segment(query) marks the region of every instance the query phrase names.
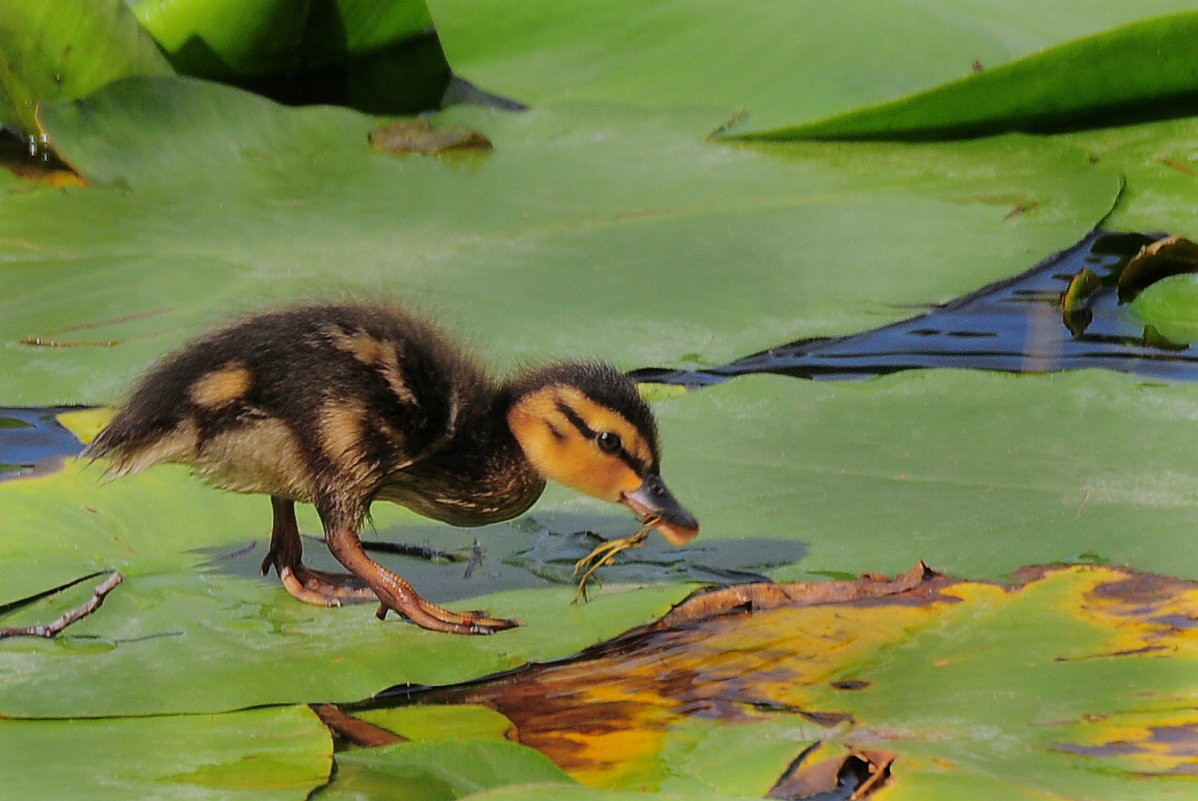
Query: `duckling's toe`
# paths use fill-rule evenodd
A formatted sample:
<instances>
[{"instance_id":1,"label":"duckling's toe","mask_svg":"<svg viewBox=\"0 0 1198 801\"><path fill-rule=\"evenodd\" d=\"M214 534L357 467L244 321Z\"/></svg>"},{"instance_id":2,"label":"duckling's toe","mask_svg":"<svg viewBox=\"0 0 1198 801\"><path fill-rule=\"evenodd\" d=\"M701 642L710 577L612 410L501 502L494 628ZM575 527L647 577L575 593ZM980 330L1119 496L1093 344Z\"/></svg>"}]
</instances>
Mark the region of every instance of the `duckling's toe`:
<instances>
[{"instance_id":1,"label":"duckling's toe","mask_svg":"<svg viewBox=\"0 0 1198 801\"><path fill-rule=\"evenodd\" d=\"M424 628L442 632L464 634L491 634L508 629L517 627L521 624L516 620L489 617L484 611L477 610L457 612L443 608L413 593L404 603L396 604L385 602L381 603L375 616L380 620L384 619L388 611L392 610Z\"/></svg>"}]
</instances>

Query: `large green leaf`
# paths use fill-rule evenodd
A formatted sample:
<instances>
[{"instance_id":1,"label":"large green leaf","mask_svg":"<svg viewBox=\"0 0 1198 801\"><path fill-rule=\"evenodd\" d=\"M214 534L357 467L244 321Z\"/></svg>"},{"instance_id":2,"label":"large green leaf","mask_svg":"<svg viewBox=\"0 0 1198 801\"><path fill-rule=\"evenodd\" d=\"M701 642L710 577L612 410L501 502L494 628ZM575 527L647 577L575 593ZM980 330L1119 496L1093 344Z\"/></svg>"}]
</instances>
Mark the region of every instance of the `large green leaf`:
<instances>
[{"instance_id":1,"label":"large green leaf","mask_svg":"<svg viewBox=\"0 0 1198 801\"><path fill-rule=\"evenodd\" d=\"M172 60L177 69L188 74L219 78L240 77L262 73L293 71L304 66L321 64L353 54L361 55L387 47L426 32L433 24L424 0L340 0L324 3L307 3L304 8L289 0L129 0L136 16Z\"/></svg>"},{"instance_id":2,"label":"large green leaf","mask_svg":"<svg viewBox=\"0 0 1198 801\"><path fill-rule=\"evenodd\" d=\"M596 354L630 366L723 361L807 334L843 333L907 315L900 305L942 301L1014 272L1075 241L1107 212L1120 184L1112 169L1087 163L1082 152L1023 137L901 149L816 145L740 148L709 145L694 135L707 114L662 116L625 108L567 106L516 114L464 108L440 117L484 130L496 145L489 155L396 158L367 149L368 116L333 108L287 109L239 91L185 79L124 81L84 101L47 108L44 116L65 157L94 183L87 190L10 192L0 197L0 266L8 289L0 302L1 368L23 379L0 390L0 401L25 404L109 401L151 359L234 309L328 294L389 295L436 314L503 366L549 356ZM75 347L38 347L34 340Z\"/></svg>"},{"instance_id":3,"label":"large green leaf","mask_svg":"<svg viewBox=\"0 0 1198 801\"><path fill-rule=\"evenodd\" d=\"M129 0L136 14L180 73L232 82L291 104L332 103L380 113L416 113L440 107L451 77L424 0L327 0L299 3L283 0Z\"/></svg>"},{"instance_id":4,"label":"large green leaf","mask_svg":"<svg viewBox=\"0 0 1198 801\"><path fill-rule=\"evenodd\" d=\"M973 63L990 68L1049 46L1154 14L1192 9L1187 2L1113 3L1100 0L1071 0L1051 5L1023 0L999 4L957 0L934 3L857 2L848 7L812 0L761 0L749 4L701 0L669 0L633 6L590 0L565 4L544 0L513 4L499 0L430 0L429 5L448 58L455 71L487 89L535 105L583 100L635 104L657 108L703 105L718 109L709 121L712 127L739 110L747 110L753 129L767 130L890 100L971 74Z\"/></svg>"},{"instance_id":5,"label":"large green leaf","mask_svg":"<svg viewBox=\"0 0 1198 801\"><path fill-rule=\"evenodd\" d=\"M10 602L98 570L121 569L126 578L98 612L74 625L56 640L25 639L0 641L0 716L86 716L227 710L260 704L356 700L397 682L446 683L517 666L528 660L562 656L651 618L683 592L677 586L637 593L613 591L585 606L571 606L572 588L515 591L470 598L470 608L484 607L523 620L522 628L490 638L448 637L397 622L379 623L368 604L326 610L301 604L289 597L275 579L256 575L270 519L266 500L219 493L206 488L179 469L164 468L105 486L98 483L99 471L76 464L48 477L0 483L0 602ZM386 503L375 506L374 525L390 539L416 540L413 531L434 536L446 528L413 528L414 516ZM7 626L54 619L90 590L85 585L18 611L4 621ZM610 525L619 513L615 508L587 516L590 523ZM458 596L480 594L458 572ZM397 567L420 587L420 569ZM306 531L320 531L309 514L301 522ZM507 526L497 526L492 533L501 538ZM308 549L315 555L325 549L318 543Z\"/></svg>"},{"instance_id":6,"label":"large green leaf","mask_svg":"<svg viewBox=\"0 0 1198 801\"><path fill-rule=\"evenodd\" d=\"M1089 151L1092 158L1106 164L1117 165L1127 178L1127 188L1107 224L1127 230L1162 231L1198 238L1198 219L1193 213L1194 198L1198 188L1198 133L1192 117L1180 120L1087 131L1056 137L1057 141L1072 143Z\"/></svg>"},{"instance_id":7,"label":"large green leaf","mask_svg":"<svg viewBox=\"0 0 1198 801\"><path fill-rule=\"evenodd\" d=\"M766 139L918 139L969 136L1027 129L1063 129L1084 122L1101 123L1104 115L1180 115L1194 111L1198 85L1190 46L1198 32L1198 13L1188 12L1136 22L1104 33L1074 40L1048 50L897 100L806 123L767 130L756 127L740 135Z\"/></svg>"},{"instance_id":8,"label":"large green leaf","mask_svg":"<svg viewBox=\"0 0 1198 801\"><path fill-rule=\"evenodd\" d=\"M699 496L694 510L705 525L703 537L798 537L810 546L806 559L773 575L790 580L816 573L899 572L920 558L950 575L1001 578L1025 564L1096 560L1198 579L1198 559L1180 544L1198 507L1198 460L1185 435L1193 426L1192 386L1147 384L1125 376L1097 371L1017 377L960 370L904 374L866 383L806 382L774 377L745 377L662 405L672 486L682 497Z\"/></svg>"},{"instance_id":9,"label":"large green leaf","mask_svg":"<svg viewBox=\"0 0 1198 801\"><path fill-rule=\"evenodd\" d=\"M1133 301L1133 308L1137 316L1156 329L1171 342L1186 343L1198 341L1198 278L1193 273L1168 277L1149 286Z\"/></svg>"},{"instance_id":10,"label":"large green leaf","mask_svg":"<svg viewBox=\"0 0 1198 801\"><path fill-rule=\"evenodd\" d=\"M27 2L23 0L0 0L0 124L13 126L31 136L40 133L35 111L40 103L83 96L111 81L128 75L145 74L160 75L171 74L172 70L121 0L56 0L52 2Z\"/></svg>"},{"instance_id":11,"label":"large green leaf","mask_svg":"<svg viewBox=\"0 0 1198 801\"><path fill-rule=\"evenodd\" d=\"M491 788L532 783L555 784L567 789L574 783L567 774L534 749L501 740L466 739L437 742L403 743L376 749L355 751L339 755L337 779L321 797L334 801L367 797L375 801L414 799L429 801L460 798Z\"/></svg>"},{"instance_id":12,"label":"large green leaf","mask_svg":"<svg viewBox=\"0 0 1198 801\"><path fill-rule=\"evenodd\" d=\"M203 798L236 799L240 801L297 801L327 780L332 766L332 743L328 732L306 706L238 712L226 715L179 716L85 720L0 721L0 763L3 767L5 795L27 801L69 799L80 801L150 798L166 801Z\"/></svg>"}]
</instances>

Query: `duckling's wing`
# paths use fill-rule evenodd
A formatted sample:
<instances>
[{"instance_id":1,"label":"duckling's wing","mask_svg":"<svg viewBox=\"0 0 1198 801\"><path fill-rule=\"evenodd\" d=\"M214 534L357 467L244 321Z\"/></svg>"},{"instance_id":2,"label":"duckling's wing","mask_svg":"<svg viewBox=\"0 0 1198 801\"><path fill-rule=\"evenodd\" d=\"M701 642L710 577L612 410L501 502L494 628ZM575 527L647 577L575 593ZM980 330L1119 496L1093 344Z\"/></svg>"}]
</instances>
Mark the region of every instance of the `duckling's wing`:
<instances>
[{"instance_id":1,"label":"duckling's wing","mask_svg":"<svg viewBox=\"0 0 1198 801\"><path fill-rule=\"evenodd\" d=\"M454 435L462 408L488 390L484 374L433 326L401 311L383 306L339 304L301 307L257 315L203 337L167 357L148 372L109 425L87 449L87 456L110 458L110 475L121 476L160 462L186 463L217 486L243 492L266 492L298 500L309 500L324 486L338 486L342 491L368 494L381 480L433 453Z\"/></svg>"}]
</instances>

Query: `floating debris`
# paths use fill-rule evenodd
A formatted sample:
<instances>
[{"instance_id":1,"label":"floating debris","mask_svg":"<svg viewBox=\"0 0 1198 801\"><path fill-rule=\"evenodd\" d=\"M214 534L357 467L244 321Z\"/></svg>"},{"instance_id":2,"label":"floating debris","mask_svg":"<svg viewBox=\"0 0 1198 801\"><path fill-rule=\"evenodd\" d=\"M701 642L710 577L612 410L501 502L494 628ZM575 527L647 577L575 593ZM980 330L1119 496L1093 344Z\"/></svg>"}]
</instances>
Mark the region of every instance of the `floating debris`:
<instances>
[{"instance_id":1,"label":"floating debris","mask_svg":"<svg viewBox=\"0 0 1198 801\"><path fill-rule=\"evenodd\" d=\"M452 125L434 128L427 118L398 120L379 127L368 134L368 142L374 150L400 155L411 153L426 155L437 155L449 151L490 151L493 147L491 141L482 133L463 125Z\"/></svg>"}]
</instances>

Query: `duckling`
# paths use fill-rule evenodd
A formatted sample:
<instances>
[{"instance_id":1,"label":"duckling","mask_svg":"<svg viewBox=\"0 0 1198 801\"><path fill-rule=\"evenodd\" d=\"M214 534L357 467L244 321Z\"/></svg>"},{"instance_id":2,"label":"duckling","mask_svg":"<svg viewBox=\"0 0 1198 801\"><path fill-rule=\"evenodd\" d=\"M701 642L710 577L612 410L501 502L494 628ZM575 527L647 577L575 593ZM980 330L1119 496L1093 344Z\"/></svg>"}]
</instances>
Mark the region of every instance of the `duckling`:
<instances>
[{"instance_id":1,"label":"duckling","mask_svg":"<svg viewBox=\"0 0 1198 801\"><path fill-rule=\"evenodd\" d=\"M392 501L430 518L458 526L476 526L509 519L531 508L550 479L589 495L623 504L675 545L684 545L698 534L698 523L670 492L660 475L660 448L654 417L631 380L608 364L595 362L555 363L497 382L435 324L393 306L363 302L304 305L256 314L190 342L152 367L84 454L109 459L108 475L125 476L159 463L182 463L219 489L270 495L273 517L270 546L261 568L265 576L273 565L287 591L299 601L330 606L378 598L380 620L390 609L427 630L487 635L519 624L479 612L453 612L423 599L405 579L372 560L362 549L358 533L374 500ZM294 504L313 503L322 523L326 545L350 574L329 573L305 567Z\"/></svg>"}]
</instances>

